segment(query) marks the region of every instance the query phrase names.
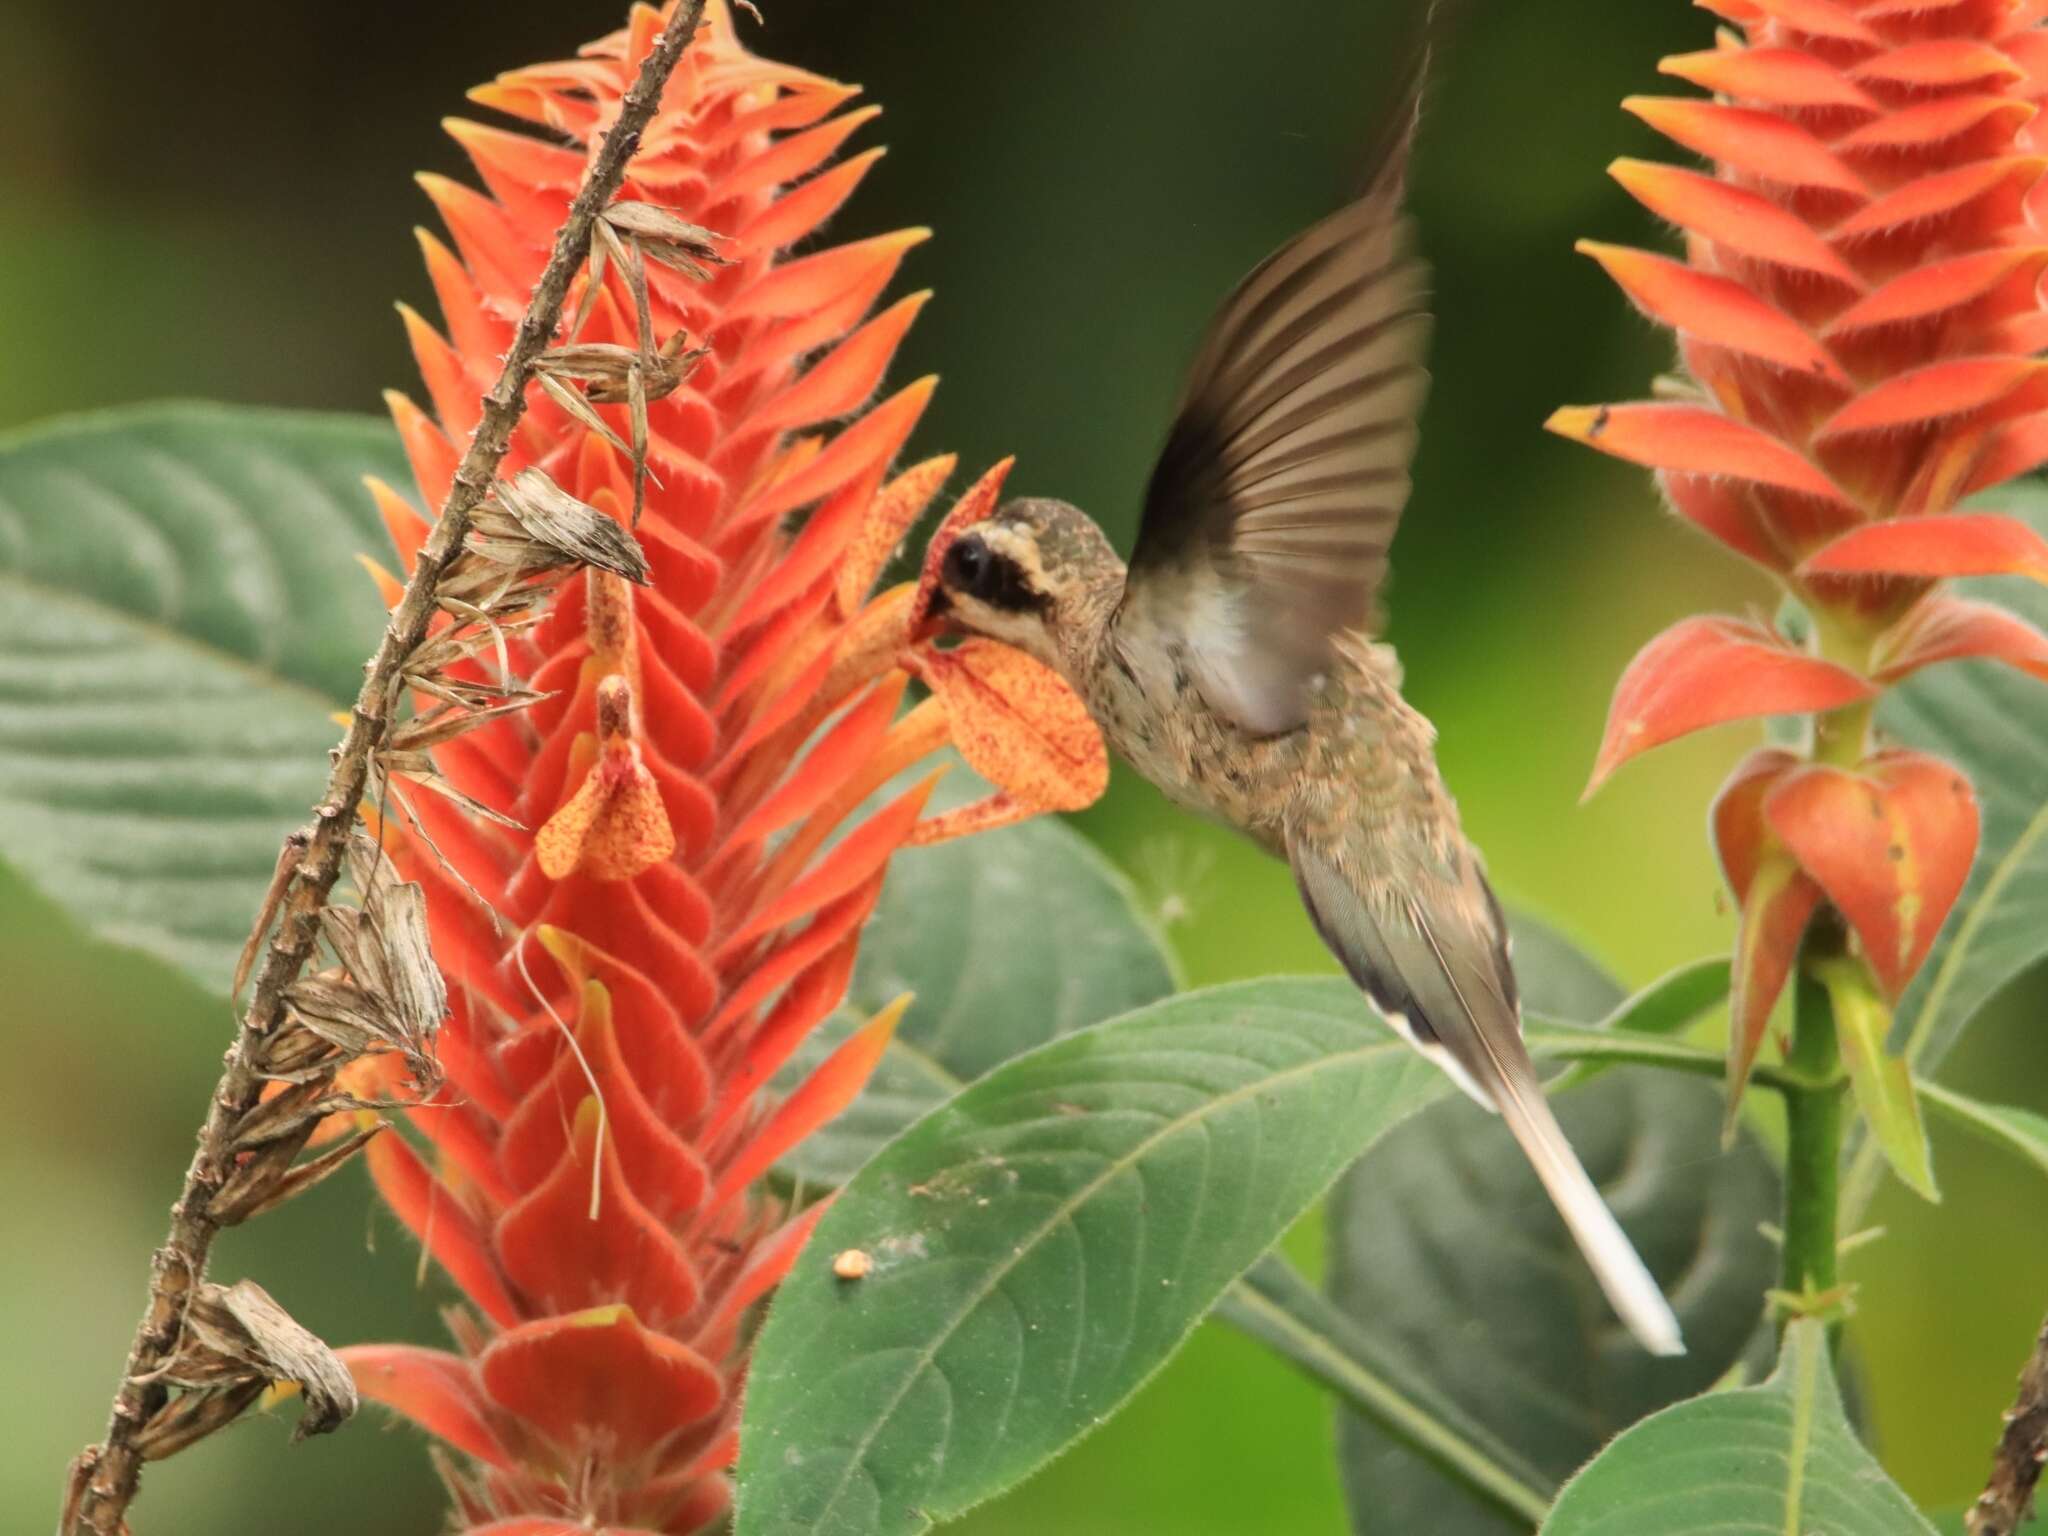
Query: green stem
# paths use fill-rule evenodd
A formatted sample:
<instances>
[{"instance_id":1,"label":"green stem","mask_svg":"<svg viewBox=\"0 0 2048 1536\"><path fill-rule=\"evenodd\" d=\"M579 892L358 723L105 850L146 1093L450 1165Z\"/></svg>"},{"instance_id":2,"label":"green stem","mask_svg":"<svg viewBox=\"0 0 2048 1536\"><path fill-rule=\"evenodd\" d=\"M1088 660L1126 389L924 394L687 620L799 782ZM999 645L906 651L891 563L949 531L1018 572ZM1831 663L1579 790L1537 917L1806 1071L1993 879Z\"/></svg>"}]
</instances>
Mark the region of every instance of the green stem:
<instances>
[{"instance_id":1,"label":"green stem","mask_svg":"<svg viewBox=\"0 0 2048 1536\"><path fill-rule=\"evenodd\" d=\"M1544 1058L1618 1065L1642 1065L1719 1079L1726 1077L1725 1055L1672 1039L1532 1018L1525 1025L1525 1038L1532 1053ZM1760 1062L1752 1072L1751 1081L1788 1095L1831 1090L1837 1086L1836 1073L1810 1074L1788 1061L1783 1067Z\"/></svg>"},{"instance_id":2,"label":"green stem","mask_svg":"<svg viewBox=\"0 0 2048 1536\"><path fill-rule=\"evenodd\" d=\"M1794 1032L1785 1065L1814 1086L1786 1092L1787 1135L1781 1288L1790 1295L1812 1297L1837 1286L1838 1205L1843 1109L1843 1090L1834 1020L1827 990L1802 963L1795 981ZM1822 945L1833 945L1833 935L1809 938L1806 960Z\"/></svg>"},{"instance_id":3,"label":"green stem","mask_svg":"<svg viewBox=\"0 0 2048 1536\"><path fill-rule=\"evenodd\" d=\"M1383 1358L1374 1342L1280 1258L1268 1254L1231 1288L1217 1308L1218 1315L1272 1348L1349 1403L1360 1414L1437 1465L1448 1476L1506 1514L1532 1527L1542 1524L1553 1500L1540 1474L1430 1386L1401 1379L1407 1373L1396 1362Z\"/></svg>"}]
</instances>

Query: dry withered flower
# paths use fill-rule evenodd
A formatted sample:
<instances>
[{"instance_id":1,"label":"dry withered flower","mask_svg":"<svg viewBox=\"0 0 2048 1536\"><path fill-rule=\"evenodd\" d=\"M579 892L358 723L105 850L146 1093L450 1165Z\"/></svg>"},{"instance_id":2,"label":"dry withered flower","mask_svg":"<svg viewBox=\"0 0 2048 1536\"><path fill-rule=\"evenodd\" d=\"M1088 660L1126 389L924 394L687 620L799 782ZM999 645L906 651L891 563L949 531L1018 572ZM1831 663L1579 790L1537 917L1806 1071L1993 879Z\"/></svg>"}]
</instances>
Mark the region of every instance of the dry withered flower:
<instances>
[{"instance_id":1,"label":"dry withered flower","mask_svg":"<svg viewBox=\"0 0 2048 1536\"><path fill-rule=\"evenodd\" d=\"M354 1413L359 1400L348 1370L321 1340L297 1323L255 1282L244 1279L230 1286L203 1284L190 1301L176 1350L157 1374L162 1382L183 1389L144 1424L137 1441L146 1460L158 1460L175 1453L233 1419L272 1386L286 1383L303 1393L305 1407L294 1433L294 1440L335 1429Z\"/></svg>"}]
</instances>

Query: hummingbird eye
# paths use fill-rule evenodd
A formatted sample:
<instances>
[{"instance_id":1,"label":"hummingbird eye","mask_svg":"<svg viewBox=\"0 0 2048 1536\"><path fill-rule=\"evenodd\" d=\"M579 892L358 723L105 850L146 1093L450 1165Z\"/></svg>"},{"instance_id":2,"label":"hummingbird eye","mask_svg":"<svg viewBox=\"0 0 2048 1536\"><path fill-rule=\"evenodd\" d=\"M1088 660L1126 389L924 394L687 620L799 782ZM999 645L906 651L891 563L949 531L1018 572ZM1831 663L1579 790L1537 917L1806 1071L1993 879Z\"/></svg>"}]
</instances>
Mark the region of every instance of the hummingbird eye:
<instances>
[{"instance_id":1,"label":"hummingbird eye","mask_svg":"<svg viewBox=\"0 0 2048 1536\"><path fill-rule=\"evenodd\" d=\"M1020 565L1010 556L991 547L980 537L972 535L958 539L948 550L944 558L941 573L943 584L949 589L997 609L1015 612L1044 608L1046 599L1035 589Z\"/></svg>"},{"instance_id":2,"label":"hummingbird eye","mask_svg":"<svg viewBox=\"0 0 2048 1536\"><path fill-rule=\"evenodd\" d=\"M980 539L971 537L957 540L946 554L942 573L946 584L972 596L981 597L987 595L980 589L989 584L995 562L992 553Z\"/></svg>"}]
</instances>

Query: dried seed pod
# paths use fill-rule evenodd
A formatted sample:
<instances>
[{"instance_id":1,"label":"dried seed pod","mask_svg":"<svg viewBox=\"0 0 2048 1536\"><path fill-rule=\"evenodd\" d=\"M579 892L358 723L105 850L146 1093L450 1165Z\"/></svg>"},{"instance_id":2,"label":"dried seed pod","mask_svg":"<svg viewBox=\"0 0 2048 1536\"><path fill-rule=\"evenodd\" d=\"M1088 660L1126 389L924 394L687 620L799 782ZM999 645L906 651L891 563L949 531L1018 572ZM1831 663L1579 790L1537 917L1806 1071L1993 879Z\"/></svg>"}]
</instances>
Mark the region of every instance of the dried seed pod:
<instances>
[{"instance_id":1,"label":"dried seed pod","mask_svg":"<svg viewBox=\"0 0 2048 1536\"><path fill-rule=\"evenodd\" d=\"M468 548L500 564L524 571L539 571L584 564L610 571L643 586L649 580L649 567L639 545L620 523L562 490L542 470L529 467L510 479L497 482L492 496L477 511Z\"/></svg>"},{"instance_id":2,"label":"dried seed pod","mask_svg":"<svg viewBox=\"0 0 2048 1536\"><path fill-rule=\"evenodd\" d=\"M274 1384L289 1384L302 1391L305 1406L293 1438L332 1431L355 1412L358 1396L348 1371L322 1341L294 1321L259 1285L244 1279L231 1286L201 1285L185 1311L177 1348L156 1375L160 1381L184 1389L150 1419L138 1435L138 1447L146 1460L163 1459L231 1421Z\"/></svg>"},{"instance_id":3,"label":"dried seed pod","mask_svg":"<svg viewBox=\"0 0 2048 1536\"><path fill-rule=\"evenodd\" d=\"M610 203L600 216L598 229L632 241L644 255L701 282L710 276L710 266L730 265L730 259L718 253L717 246L725 237L685 220L667 208L636 200L620 199Z\"/></svg>"},{"instance_id":4,"label":"dried seed pod","mask_svg":"<svg viewBox=\"0 0 2048 1536\"><path fill-rule=\"evenodd\" d=\"M244 1161L207 1204L208 1218L223 1228L239 1224L274 1209L321 1182L361 1150L368 1141L389 1128L383 1121L363 1126L342 1141L301 1164L290 1161L298 1149L294 1145L289 1152L261 1153Z\"/></svg>"}]
</instances>

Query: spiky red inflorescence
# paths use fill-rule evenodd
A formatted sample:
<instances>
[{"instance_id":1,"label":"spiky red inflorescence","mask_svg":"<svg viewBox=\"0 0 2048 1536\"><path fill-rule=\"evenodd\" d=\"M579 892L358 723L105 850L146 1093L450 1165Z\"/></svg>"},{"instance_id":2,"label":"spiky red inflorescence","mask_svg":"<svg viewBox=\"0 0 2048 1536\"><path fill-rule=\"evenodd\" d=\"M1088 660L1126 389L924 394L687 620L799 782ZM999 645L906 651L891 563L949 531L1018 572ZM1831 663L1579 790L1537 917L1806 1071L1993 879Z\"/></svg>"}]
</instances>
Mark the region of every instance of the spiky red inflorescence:
<instances>
[{"instance_id":1,"label":"spiky red inflorescence","mask_svg":"<svg viewBox=\"0 0 2048 1536\"><path fill-rule=\"evenodd\" d=\"M659 205L716 232L728 264L703 281L649 261L655 345L680 328L708 353L676 392L649 405L651 483L638 533L654 577L644 590L595 573L529 629L507 637L503 660L547 695L528 712L456 738L434 760L452 787L534 830L480 822L431 793L379 826L407 873L428 887L435 948L454 1001L439 1047L448 1088L409 1116L419 1142L386 1135L369 1152L377 1188L469 1299L452 1323L460 1352L374 1345L349 1352L364 1393L417 1420L461 1455L444 1463L462 1525L499 1533L694 1532L722 1516L751 1311L794 1259L814 1211L793 1218L755 1184L792 1145L849 1103L885 1048L899 1009L884 1010L780 1104L764 1086L844 995L862 926L895 848L1093 799L1107 762L1079 701L1046 669L1015 653L929 652L912 643L913 588L868 595L890 554L953 469L941 458L887 478L932 389L923 379L864 409L923 295L868 316L919 230L785 256L842 203L880 152L830 162L871 110L843 110L852 90L748 55L714 2L631 166L621 198ZM456 247L421 235L447 333L404 314L434 411L391 405L427 506L437 506L567 204L664 16L640 6L626 28L565 63L515 71L473 95L550 136L451 122L489 192L423 177ZM604 438L535 390L506 470L537 464L574 495L618 517L632 504L631 466ZM991 800L921 822L929 777L853 825L848 819L888 780L953 738L999 789ZM637 345L629 272L612 263L581 339ZM375 487L403 560L418 550L425 527L402 495ZM986 515L1008 466L997 466L963 496L955 518ZM933 697L897 718L910 667L927 677Z\"/></svg>"},{"instance_id":2,"label":"spiky red inflorescence","mask_svg":"<svg viewBox=\"0 0 2048 1536\"><path fill-rule=\"evenodd\" d=\"M1635 116L1712 163L1711 173L1624 159L1611 169L1625 189L1685 234L1685 262L1628 248L1582 244L1645 313L1676 331L1690 387L1669 400L1557 411L1551 430L1654 469L1675 513L1779 579L1815 619L1816 647L1798 646L1768 625L1730 619L1688 619L1648 644L1620 679L1592 786L1637 752L1706 725L1767 714L1836 711L1826 764L1776 749L1749 757L1725 785L1712 820L1724 870L1742 908L1731 1072L1739 1090L1808 919L1824 898L1842 913L1880 984L1895 998L1925 957L1969 870L1979 829L1970 785L1951 767L1915 753L1868 751L1867 705L1883 688L1923 666L1960 657L1993 657L2048 676L2048 638L2016 617L1943 591L1943 577L2006 572L2048 577L2048 545L2013 518L1954 511L1959 501L2048 462L2048 320L2039 289L2048 260L2039 104L2048 94L2048 0L1699 0L1730 24L1714 49L1665 59L1662 71L1715 93L1711 99L1642 97L1624 103Z\"/></svg>"}]
</instances>

